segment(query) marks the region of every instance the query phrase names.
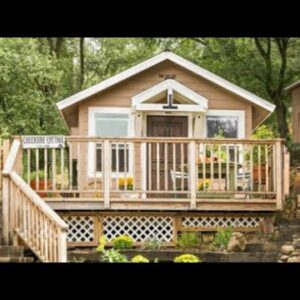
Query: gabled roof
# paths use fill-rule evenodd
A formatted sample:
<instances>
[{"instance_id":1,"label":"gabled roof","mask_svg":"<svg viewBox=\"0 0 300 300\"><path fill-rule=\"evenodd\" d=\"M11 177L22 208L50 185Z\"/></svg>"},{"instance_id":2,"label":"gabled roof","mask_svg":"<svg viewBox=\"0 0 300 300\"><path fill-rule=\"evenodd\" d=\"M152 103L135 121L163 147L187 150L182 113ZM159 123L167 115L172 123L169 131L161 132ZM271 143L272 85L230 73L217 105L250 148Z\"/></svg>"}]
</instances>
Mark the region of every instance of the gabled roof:
<instances>
[{"instance_id":1,"label":"gabled roof","mask_svg":"<svg viewBox=\"0 0 300 300\"><path fill-rule=\"evenodd\" d=\"M294 89L298 87L300 84L300 80L298 81L297 81L290 85L285 88L285 91L290 92Z\"/></svg>"},{"instance_id":2,"label":"gabled roof","mask_svg":"<svg viewBox=\"0 0 300 300\"><path fill-rule=\"evenodd\" d=\"M132 105L135 106L150 99L151 98L161 93L170 89L171 89L179 94L183 95L195 104L201 105L203 108L207 109L208 104L208 100L204 97L198 94L197 93L178 82L174 80L170 79L163 81L148 89L133 97L132 98Z\"/></svg>"},{"instance_id":3,"label":"gabled roof","mask_svg":"<svg viewBox=\"0 0 300 300\"><path fill-rule=\"evenodd\" d=\"M83 100L112 86L137 74L162 62L168 60L184 68L229 91L271 112L275 110L275 105L232 83L185 59L171 52L163 52L147 60L124 71L112 77L86 89L80 92L57 103L58 110L62 110Z\"/></svg>"}]
</instances>

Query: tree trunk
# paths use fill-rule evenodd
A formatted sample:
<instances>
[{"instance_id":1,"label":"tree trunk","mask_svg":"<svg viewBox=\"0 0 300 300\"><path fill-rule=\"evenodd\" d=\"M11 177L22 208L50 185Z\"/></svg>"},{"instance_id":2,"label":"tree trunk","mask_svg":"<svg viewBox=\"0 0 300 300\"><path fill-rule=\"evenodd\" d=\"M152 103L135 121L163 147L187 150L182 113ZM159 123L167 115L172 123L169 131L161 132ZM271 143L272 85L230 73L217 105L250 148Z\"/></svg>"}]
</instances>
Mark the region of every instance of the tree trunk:
<instances>
[{"instance_id":1,"label":"tree trunk","mask_svg":"<svg viewBox=\"0 0 300 300\"><path fill-rule=\"evenodd\" d=\"M80 50L79 48L80 52L80 88L83 88L84 81L85 69L84 62L85 64L84 58L85 60L84 49L84 38L80 38Z\"/></svg>"},{"instance_id":2,"label":"tree trunk","mask_svg":"<svg viewBox=\"0 0 300 300\"><path fill-rule=\"evenodd\" d=\"M280 136L280 138L289 139L289 132L287 122L286 120L287 110L286 106L280 101L278 101L276 107L275 112L277 116L278 124L278 128Z\"/></svg>"}]
</instances>

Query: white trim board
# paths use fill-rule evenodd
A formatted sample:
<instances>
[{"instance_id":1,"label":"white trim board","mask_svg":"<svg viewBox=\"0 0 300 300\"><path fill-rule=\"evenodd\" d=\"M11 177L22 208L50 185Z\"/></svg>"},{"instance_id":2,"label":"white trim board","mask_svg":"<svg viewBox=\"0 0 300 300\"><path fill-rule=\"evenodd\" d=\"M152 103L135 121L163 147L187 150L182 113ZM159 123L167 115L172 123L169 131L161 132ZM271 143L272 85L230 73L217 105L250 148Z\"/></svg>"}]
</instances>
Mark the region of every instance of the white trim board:
<instances>
[{"instance_id":1,"label":"white trim board","mask_svg":"<svg viewBox=\"0 0 300 300\"><path fill-rule=\"evenodd\" d=\"M199 105L188 105L180 104L176 104L174 105L178 108L176 109L168 109L167 112L204 112L207 110L205 109ZM143 104L137 104L136 107L136 111L158 111L163 112L167 110L162 107L166 105L167 104L150 104L147 103Z\"/></svg>"},{"instance_id":2,"label":"white trim board","mask_svg":"<svg viewBox=\"0 0 300 300\"><path fill-rule=\"evenodd\" d=\"M163 81L152 87L133 97L132 98L132 106L136 106L142 103L163 92L171 90L176 92L184 96L192 102L192 103L197 104L203 107L201 108L207 109L208 105L208 99L198 94L197 93L178 82L174 80L170 79Z\"/></svg>"},{"instance_id":3,"label":"white trim board","mask_svg":"<svg viewBox=\"0 0 300 300\"><path fill-rule=\"evenodd\" d=\"M271 112L275 110L275 105L238 86L203 68L171 52L163 52L147 60L124 71L114 76L80 92L57 103L58 110L62 110L68 107L110 87L141 72L158 64L166 60L169 60L184 68L233 93Z\"/></svg>"}]
</instances>

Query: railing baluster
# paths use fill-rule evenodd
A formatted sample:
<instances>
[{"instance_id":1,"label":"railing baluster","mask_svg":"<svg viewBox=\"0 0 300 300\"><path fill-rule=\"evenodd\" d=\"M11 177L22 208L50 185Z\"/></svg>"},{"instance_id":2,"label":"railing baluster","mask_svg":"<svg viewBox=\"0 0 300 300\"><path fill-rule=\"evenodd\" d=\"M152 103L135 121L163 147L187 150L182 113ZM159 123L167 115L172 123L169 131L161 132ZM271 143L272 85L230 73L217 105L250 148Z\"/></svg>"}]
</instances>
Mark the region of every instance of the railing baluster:
<instances>
[{"instance_id":1,"label":"railing baluster","mask_svg":"<svg viewBox=\"0 0 300 300\"><path fill-rule=\"evenodd\" d=\"M64 188L64 148L61 148L61 190L65 189Z\"/></svg>"},{"instance_id":2,"label":"railing baluster","mask_svg":"<svg viewBox=\"0 0 300 300\"><path fill-rule=\"evenodd\" d=\"M183 176L184 172L184 144L182 143L180 143L180 158L181 156L180 163L181 179L181 191L184 191L184 180Z\"/></svg>"},{"instance_id":3,"label":"railing baluster","mask_svg":"<svg viewBox=\"0 0 300 300\"><path fill-rule=\"evenodd\" d=\"M52 151L52 189L55 190L56 188L56 149L53 148Z\"/></svg>"},{"instance_id":4,"label":"railing baluster","mask_svg":"<svg viewBox=\"0 0 300 300\"><path fill-rule=\"evenodd\" d=\"M214 182L214 159L213 144L210 144L210 182L209 189L211 190L215 189L213 188Z\"/></svg>"},{"instance_id":5,"label":"railing baluster","mask_svg":"<svg viewBox=\"0 0 300 300\"><path fill-rule=\"evenodd\" d=\"M173 189L175 192L176 188L176 178L175 174L176 170L176 144L174 143L172 144L173 150L173 154L172 152L173 156Z\"/></svg>"},{"instance_id":6,"label":"railing baluster","mask_svg":"<svg viewBox=\"0 0 300 300\"><path fill-rule=\"evenodd\" d=\"M160 155L159 150L160 152L160 145L158 141L156 144L156 160L157 158L156 163L157 161L156 168L157 166L156 175L156 190L159 191L160 189Z\"/></svg>"},{"instance_id":7,"label":"railing baluster","mask_svg":"<svg viewBox=\"0 0 300 300\"><path fill-rule=\"evenodd\" d=\"M72 143L70 142L68 143L69 149L69 189L72 190L73 188L73 173L72 156Z\"/></svg>"},{"instance_id":8,"label":"railing baluster","mask_svg":"<svg viewBox=\"0 0 300 300\"><path fill-rule=\"evenodd\" d=\"M221 145L218 145L218 175L219 191L221 191Z\"/></svg>"},{"instance_id":9,"label":"railing baluster","mask_svg":"<svg viewBox=\"0 0 300 300\"><path fill-rule=\"evenodd\" d=\"M260 193L261 189L261 185L262 183L261 178L262 180L261 175L262 175L261 164L261 147L260 145L256 146L258 147L258 154L257 152L258 158L258 190Z\"/></svg>"},{"instance_id":10,"label":"railing baluster","mask_svg":"<svg viewBox=\"0 0 300 300\"><path fill-rule=\"evenodd\" d=\"M44 190L47 191L48 189L48 150L46 147L44 150L44 174L45 178L44 183Z\"/></svg>"},{"instance_id":11,"label":"railing baluster","mask_svg":"<svg viewBox=\"0 0 300 300\"><path fill-rule=\"evenodd\" d=\"M27 149L27 181L28 185L30 185L31 177L31 149Z\"/></svg>"},{"instance_id":12,"label":"railing baluster","mask_svg":"<svg viewBox=\"0 0 300 300\"><path fill-rule=\"evenodd\" d=\"M148 190L151 191L152 189L152 143L150 142L145 145L148 145L148 157L147 161L148 167Z\"/></svg>"},{"instance_id":13,"label":"railing baluster","mask_svg":"<svg viewBox=\"0 0 300 300\"><path fill-rule=\"evenodd\" d=\"M164 176L165 174L164 181L164 188L166 192L168 189L168 143L164 143Z\"/></svg>"}]
</instances>

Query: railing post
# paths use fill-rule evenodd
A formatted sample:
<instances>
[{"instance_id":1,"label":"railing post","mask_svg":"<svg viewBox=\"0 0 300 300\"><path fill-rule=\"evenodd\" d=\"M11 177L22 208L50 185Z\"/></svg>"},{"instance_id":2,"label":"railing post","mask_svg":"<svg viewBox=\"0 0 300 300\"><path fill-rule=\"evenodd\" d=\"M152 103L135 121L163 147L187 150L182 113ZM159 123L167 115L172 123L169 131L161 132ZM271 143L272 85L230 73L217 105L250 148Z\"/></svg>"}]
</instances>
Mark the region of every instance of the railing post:
<instances>
[{"instance_id":1,"label":"railing post","mask_svg":"<svg viewBox=\"0 0 300 300\"><path fill-rule=\"evenodd\" d=\"M191 141L189 145L189 155L190 159L189 160L189 171L190 185L191 209L195 209L196 207L196 145L195 141Z\"/></svg>"},{"instance_id":2,"label":"railing post","mask_svg":"<svg viewBox=\"0 0 300 300\"><path fill-rule=\"evenodd\" d=\"M276 163L276 206L277 210L282 210L283 206L283 175L282 177L283 169L283 150L282 146L281 141L276 141L276 147L275 145L276 153L275 161Z\"/></svg>"},{"instance_id":3,"label":"railing post","mask_svg":"<svg viewBox=\"0 0 300 300\"><path fill-rule=\"evenodd\" d=\"M58 262L63 262L61 263L67 262L67 230L61 230L59 237L58 244Z\"/></svg>"},{"instance_id":4,"label":"railing post","mask_svg":"<svg viewBox=\"0 0 300 300\"><path fill-rule=\"evenodd\" d=\"M109 140L105 140L104 143L104 154L103 154L105 159L104 160L104 206L105 208L109 208L110 206L110 191L111 163L111 159L110 144Z\"/></svg>"},{"instance_id":5,"label":"railing post","mask_svg":"<svg viewBox=\"0 0 300 300\"><path fill-rule=\"evenodd\" d=\"M2 204L3 232L3 240L5 245L8 245L10 237L9 236L9 221L10 223L9 216L9 207L10 191L9 186L10 188L10 179L8 174L5 174L3 177L3 197Z\"/></svg>"},{"instance_id":6,"label":"railing post","mask_svg":"<svg viewBox=\"0 0 300 300\"><path fill-rule=\"evenodd\" d=\"M142 194L142 198L145 199L146 197L147 183L147 161L146 154L147 156L146 147L147 144L143 142L144 143L140 143L140 157L141 175L141 185L143 193Z\"/></svg>"}]
</instances>

